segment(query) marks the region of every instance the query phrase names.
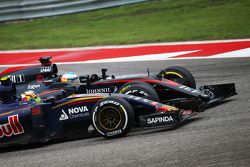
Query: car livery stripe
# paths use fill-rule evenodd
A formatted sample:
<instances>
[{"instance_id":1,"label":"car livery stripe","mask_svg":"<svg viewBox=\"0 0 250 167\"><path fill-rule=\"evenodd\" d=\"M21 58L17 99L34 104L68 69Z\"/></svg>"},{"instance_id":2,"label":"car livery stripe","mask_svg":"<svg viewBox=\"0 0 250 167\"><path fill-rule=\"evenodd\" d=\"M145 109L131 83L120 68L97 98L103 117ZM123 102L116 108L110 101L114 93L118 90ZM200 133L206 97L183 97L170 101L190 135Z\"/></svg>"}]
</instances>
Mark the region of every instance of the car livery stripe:
<instances>
[{"instance_id":1,"label":"car livery stripe","mask_svg":"<svg viewBox=\"0 0 250 167\"><path fill-rule=\"evenodd\" d=\"M44 92L40 93L39 96L45 95L51 93L62 91L64 89L57 89L55 90L51 90Z\"/></svg>"},{"instance_id":2,"label":"car livery stripe","mask_svg":"<svg viewBox=\"0 0 250 167\"><path fill-rule=\"evenodd\" d=\"M3 113L0 114L0 118L2 116L8 115L12 113L17 112L21 110L26 110L31 108L29 107L24 107L26 108L21 108L13 110L7 111Z\"/></svg>"},{"instance_id":3,"label":"car livery stripe","mask_svg":"<svg viewBox=\"0 0 250 167\"><path fill-rule=\"evenodd\" d=\"M54 109L61 107L65 105L72 104L73 103L83 101L81 102L86 102L86 100L99 99L105 98L102 96L92 96L94 97L89 97L79 98L73 99L66 102L60 104L53 107L51 108Z\"/></svg>"},{"instance_id":4,"label":"car livery stripe","mask_svg":"<svg viewBox=\"0 0 250 167\"><path fill-rule=\"evenodd\" d=\"M102 98L95 98L97 99L84 100L85 103L86 102L92 102L100 100ZM74 102L67 105L74 105L82 103L83 101L76 101L78 102Z\"/></svg>"},{"instance_id":5,"label":"car livery stripe","mask_svg":"<svg viewBox=\"0 0 250 167\"><path fill-rule=\"evenodd\" d=\"M127 80L120 80L110 81L98 82L94 84L102 84L117 83L125 83L135 81L140 81L150 83L161 83L175 86L179 86L181 85L173 81L169 80L161 81L162 80L147 79L131 79Z\"/></svg>"},{"instance_id":6,"label":"car livery stripe","mask_svg":"<svg viewBox=\"0 0 250 167\"><path fill-rule=\"evenodd\" d=\"M113 83L124 83L129 82L137 79L132 79L130 80L119 80L111 81L97 82L93 84L100 84Z\"/></svg>"},{"instance_id":7,"label":"car livery stripe","mask_svg":"<svg viewBox=\"0 0 250 167\"><path fill-rule=\"evenodd\" d=\"M6 75L13 72L24 69L32 66L22 66L20 67L15 67L9 68L5 70L0 73L0 76Z\"/></svg>"}]
</instances>

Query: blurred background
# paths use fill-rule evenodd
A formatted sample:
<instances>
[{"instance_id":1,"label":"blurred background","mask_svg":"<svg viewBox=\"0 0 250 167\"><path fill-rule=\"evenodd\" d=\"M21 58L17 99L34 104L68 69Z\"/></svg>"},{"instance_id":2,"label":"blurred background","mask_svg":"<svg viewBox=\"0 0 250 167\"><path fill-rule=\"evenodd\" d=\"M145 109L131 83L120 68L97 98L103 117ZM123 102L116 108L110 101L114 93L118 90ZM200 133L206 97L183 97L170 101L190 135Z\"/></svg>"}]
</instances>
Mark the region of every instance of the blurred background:
<instances>
[{"instance_id":1,"label":"blurred background","mask_svg":"<svg viewBox=\"0 0 250 167\"><path fill-rule=\"evenodd\" d=\"M179 41L202 40L250 38L250 0L150 0L0 0L0 50L28 49L45 48L62 48L122 44L148 43L155 42Z\"/></svg>"}]
</instances>

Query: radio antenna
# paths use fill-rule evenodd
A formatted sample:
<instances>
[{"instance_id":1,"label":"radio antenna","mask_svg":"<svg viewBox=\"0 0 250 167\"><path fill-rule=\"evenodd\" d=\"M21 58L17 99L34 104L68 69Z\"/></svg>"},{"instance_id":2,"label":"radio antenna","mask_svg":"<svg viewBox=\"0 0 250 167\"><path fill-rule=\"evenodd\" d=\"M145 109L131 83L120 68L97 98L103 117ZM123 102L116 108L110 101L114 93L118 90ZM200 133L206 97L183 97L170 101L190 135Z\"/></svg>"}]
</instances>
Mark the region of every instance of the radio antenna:
<instances>
[{"instance_id":1,"label":"radio antenna","mask_svg":"<svg viewBox=\"0 0 250 167\"><path fill-rule=\"evenodd\" d=\"M147 70L148 76L150 76L150 72L148 67Z\"/></svg>"}]
</instances>

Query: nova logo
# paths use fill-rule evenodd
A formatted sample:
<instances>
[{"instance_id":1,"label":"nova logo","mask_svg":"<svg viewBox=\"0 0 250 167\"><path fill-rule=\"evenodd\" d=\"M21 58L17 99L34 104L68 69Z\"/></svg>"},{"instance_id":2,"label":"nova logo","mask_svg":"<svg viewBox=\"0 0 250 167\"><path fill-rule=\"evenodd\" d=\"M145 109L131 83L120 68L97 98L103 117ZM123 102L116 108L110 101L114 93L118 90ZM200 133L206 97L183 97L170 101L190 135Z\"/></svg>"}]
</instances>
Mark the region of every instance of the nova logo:
<instances>
[{"instance_id":1,"label":"nova logo","mask_svg":"<svg viewBox=\"0 0 250 167\"><path fill-rule=\"evenodd\" d=\"M80 106L82 107L77 107L68 109L70 115L71 114L76 114L88 111L88 108L85 106Z\"/></svg>"},{"instance_id":2,"label":"nova logo","mask_svg":"<svg viewBox=\"0 0 250 167\"><path fill-rule=\"evenodd\" d=\"M12 115L14 116L9 116L8 119L8 123L0 125L0 138L5 137L3 136L9 137L13 135L18 135L24 133L24 129L22 125L20 124L18 115Z\"/></svg>"},{"instance_id":3,"label":"nova logo","mask_svg":"<svg viewBox=\"0 0 250 167\"><path fill-rule=\"evenodd\" d=\"M88 108L85 106L82 106L80 107L69 108L68 111L68 115L62 108L62 113L59 119L61 121L62 121L70 119L74 119L76 118L89 116Z\"/></svg>"}]
</instances>

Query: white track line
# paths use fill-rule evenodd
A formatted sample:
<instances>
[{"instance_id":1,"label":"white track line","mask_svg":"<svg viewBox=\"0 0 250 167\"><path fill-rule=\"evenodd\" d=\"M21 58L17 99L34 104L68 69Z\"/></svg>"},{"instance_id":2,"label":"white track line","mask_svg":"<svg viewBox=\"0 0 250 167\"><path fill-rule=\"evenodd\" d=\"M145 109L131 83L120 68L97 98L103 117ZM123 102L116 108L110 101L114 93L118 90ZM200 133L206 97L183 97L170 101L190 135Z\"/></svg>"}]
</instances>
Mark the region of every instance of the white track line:
<instances>
[{"instance_id":1,"label":"white track line","mask_svg":"<svg viewBox=\"0 0 250 167\"><path fill-rule=\"evenodd\" d=\"M158 54L154 54L137 56L125 57L117 58L113 58L97 60L82 61L76 62L57 62L55 63L59 65L76 64L82 64L101 63L105 63L120 62L124 62L143 61L150 61L169 60L181 60L200 59L205 59L224 58L240 58L249 57L250 59L250 48L245 48L247 49L243 49L235 51L219 54L206 57L189 57L173 58L173 57L185 54L192 53L199 51L199 50L190 51L182 52L177 52ZM24 64L4 65L0 65L0 67L8 67L36 65L39 64L39 63L35 64Z\"/></svg>"},{"instance_id":2,"label":"white track line","mask_svg":"<svg viewBox=\"0 0 250 167\"><path fill-rule=\"evenodd\" d=\"M174 45L193 44L201 44L218 43L222 43L235 42L239 42L250 41L250 39L235 39L231 40L217 40L199 41L195 41L179 42L155 43L139 44L123 45L119 45L101 46L88 47L70 48L51 49L41 49L23 50L14 50L0 51L0 55L2 53L24 53L28 52L32 53L41 52L51 52L66 51L70 51L89 50L103 49L120 48L130 48L148 46L153 46L170 45Z\"/></svg>"},{"instance_id":3,"label":"white track line","mask_svg":"<svg viewBox=\"0 0 250 167\"><path fill-rule=\"evenodd\" d=\"M188 57L174 58L175 56L179 56L184 54L193 53L199 51L199 50L188 51L176 52L157 54L144 55L127 57L114 58L95 60L84 61L74 62L55 62L59 65L70 64L78 64L99 63L121 62L143 61L152 61L167 60L194 59L201 59L222 58L237 58L250 57L250 48L245 48L247 49L243 49L225 53L213 55L206 57ZM61 51L69 51L80 50L95 49L112 48L116 48L114 47L121 48L131 47L144 46L165 45L171 45L180 44L178 45L187 44L203 44L221 42L229 42L246 41L250 41L250 39L241 39L237 40L228 40L206 41L185 42L165 43L144 44L130 45L111 46L97 47L76 48L60 49L49 49L31 50L27 50L5 51L0 51L0 55L2 53L19 53L30 52L32 53L44 51L54 52ZM34 64L18 64L0 65L0 67L8 67L23 66L36 65L40 63L36 63Z\"/></svg>"}]
</instances>

